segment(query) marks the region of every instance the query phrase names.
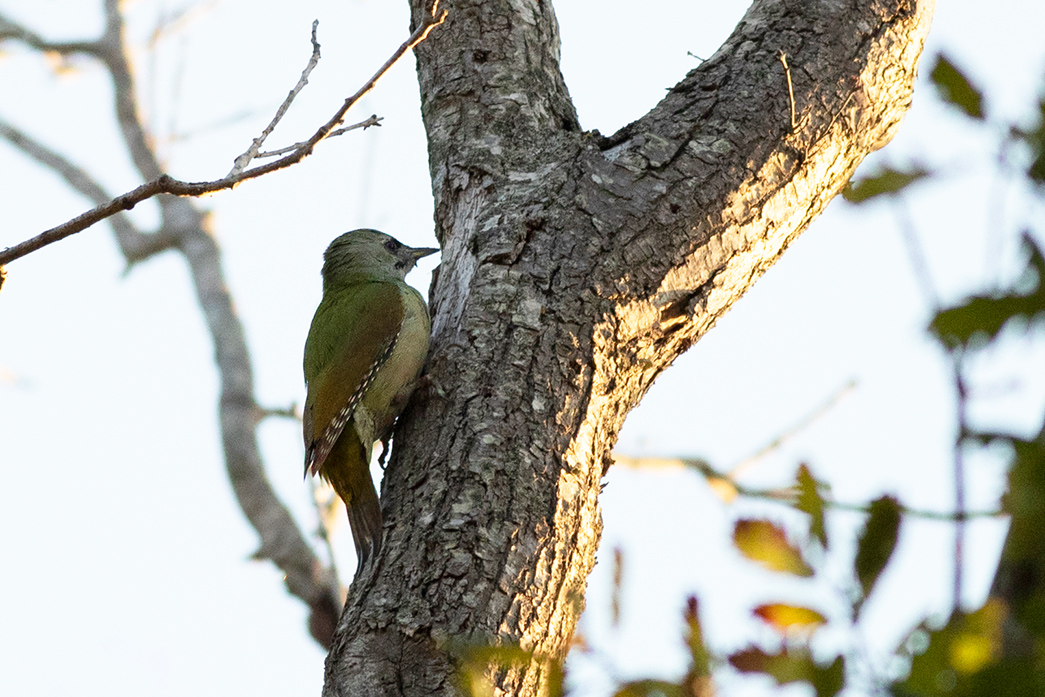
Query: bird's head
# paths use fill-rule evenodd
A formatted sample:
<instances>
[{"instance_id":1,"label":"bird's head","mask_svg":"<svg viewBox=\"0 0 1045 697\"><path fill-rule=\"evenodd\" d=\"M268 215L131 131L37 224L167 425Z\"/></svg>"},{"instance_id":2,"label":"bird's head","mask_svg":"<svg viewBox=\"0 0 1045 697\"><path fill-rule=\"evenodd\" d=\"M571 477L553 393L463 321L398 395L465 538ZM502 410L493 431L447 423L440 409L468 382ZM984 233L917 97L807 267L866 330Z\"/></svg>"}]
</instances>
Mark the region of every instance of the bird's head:
<instances>
[{"instance_id":1,"label":"bird's head","mask_svg":"<svg viewBox=\"0 0 1045 697\"><path fill-rule=\"evenodd\" d=\"M325 285L356 281L360 278L378 280L403 280L419 259L439 251L434 248L415 248L404 245L390 235L369 229L359 229L342 234L331 242L324 254L324 264L322 270Z\"/></svg>"}]
</instances>

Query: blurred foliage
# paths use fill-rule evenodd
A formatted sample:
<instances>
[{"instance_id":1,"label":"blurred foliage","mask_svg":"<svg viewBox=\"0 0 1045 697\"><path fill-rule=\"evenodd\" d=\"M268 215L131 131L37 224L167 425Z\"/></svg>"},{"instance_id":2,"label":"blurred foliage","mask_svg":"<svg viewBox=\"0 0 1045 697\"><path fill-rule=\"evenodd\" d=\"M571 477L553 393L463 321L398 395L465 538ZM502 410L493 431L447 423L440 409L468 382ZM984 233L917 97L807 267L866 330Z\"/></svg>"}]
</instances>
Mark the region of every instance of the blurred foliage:
<instances>
[{"instance_id":1,"label":"blurred foliage","mask_svg":"<svg viewBox=\"0 0 1045 697\"><path fill-rule=\"evenodd\" d=\"M924 622L897 651L911 660L909 673L889 687L896 697L1016 697L1045 695L1045 545L1041 544L1045 523L1045 422L1033 438L1025 439L1009 434L960 432L956 448L1000 442L1007 444L1013 454L1009 474L1008 489L1002 501L1003 508L1012 521L990 594L981 608L971 613L956 609L944 625L934 629ZM1021 234L1026 263L1013 284L971 297L953 307L939 309L928 327L945 349L954 353L960 367L964 355L1003 340L1003 329L1031 331L1045 314L1045 259L1030 230ZM1009 132L1009 142L1002 144L1001 152L1011 143L1024 144L1031 163L1024 171L1031 183L1040 184L1045 176L1045 97L1038 101L1035 127L1029 131L1002 124L991 124L985 117L983 92L947 59L939 57L931 77L944 100L986 127ZM957 386L958 399L966 399L964 387Z\"/></svg>"},{"instance_id":2,"label":"blurred foliage","mask_svg":"<svg viewBox=\"0 0 1045 697\"><path fill-rule=\"evenodd\" d=\"M813 686L817 697L832 697L843 689L845 681L845 661L840 655L833 662L825 666L814 661L808 651L804 649L796 651L785 648L776 653L767 653L757 648L750 648L730 656L729 661L732 666L743 673L762 673L771 677L780 685L796 682L808 682Z\"/></svg>"},{"instance_id":3,"label":"blurred foliage","mask_svg":"<svg viewBox=\"0 0 1045 697\"><path fill-rule=\"evenodd\" d=\"M1036 117L1037 122L1032 130L1027 131L1014 126L1010 129L1013 137L1022 142L1029 148L1031 162L1026 170L1027 177L1032 181L1040 185L1045 183L1045 93L1038 101Z\"/></svg>"},{"instance_id":4,"label":"blurred foliage","mask_svg":"<svg viewBox=\"0 0 1045 697\"><path fill-rule=\"evenodd\" d=\"M861 203L879 196L890 194L898 194L913 183L931 176L931 172L921 167L915 167L905 170L901 170L885 167L872 175L850 181L842 191L843 198L851 203Z\"/></svg>"},{"instance_id":5,"label":"blurred foliage","mask_svg":"<svg viewBox=\"0 0 1045 697\"><path fill-rule=\"evenodd\" d=\"M1024 270L1015 288L984 295L973 296L960 305L939 311L932 321L930 328L940 340L950 347L966 346L977 347L994 340L1005 326L1018 324L1028 325L1045 318L1045 259L1040 248L1028 232L1023 234L1023 243L1028 259Z\"/></svg>"},{"instance_id":6,"label":"blurred foliage","mask_svg":"<svg viewBox=\"0 0 1045 697\"><path fill-rule=\"evenodd\" d=\"M938 55L930 76L931 80L937 89L939 94L944 101L956 107L967 115L975 119L981 120L985 119L982 91L973 85L971 81L946 56Z\"/></svg>"},{"instance_id":7,"label":"blurred foliage","mask_svg":"<svg viewBox=\"0 0 1045 697\"><path fill-rule=\"evenodd\" d=\"M859 537L857 551L854 562L854 570L860 586L860 596L854 608L857 612L870 593L893 553L897 544L901 517L901 508L899 503L894 497L882 496L870 504L870 514L864 528Z\"/></svg>"},{"instance_id":8,"label":"blurred foliage","mask_svg":"<svg viewBox=\"0 0 1045 697\"><path fill-rule=\"evenodd\" d=\"M535 652L524 649L518 645L491 645L481 640L470 641L454 640L443 647L456 658L458 673L457 678L458 686L464 694L474 697L493 697L501 693L497 690L495 678L508 671L517 670L535 663L541 665L550 697L560 697L565 694L563 665L561 661L543 657Z\"/></svg>"},{"instance_id":9,"label":"blurred foliage","mask_svg":"<svg viewBox=\"0 0 1045 697\"><path fill-rule=\"evenodd\" d=\"M791 633L796 632L809 633L827 622L826 617L817 611L808 608L778 603L760 605L753 609L752 613L782 633Z\"/></svg>"},{"instance_id":10,"label":"blurred foliage","mask_svg":"<svg viewBox=\"0 0 1045 697\"><path fill-rule=\"evenodd\" d=\"M828 546L828 540L825 519L826 504L823 494L827 489L826 484L818 481L813 477L809 468L805 463L799 467L796 480L796 487L798 494L795 504L795 508L809 515L811 519L810 526L810 532L825 550Z\"/></svg>"},{"instance_id":11,"label":"blurred foliage","mask_svg":"<svg viewBox=\"0 0 1045 697\"><path fill-rule=\"evenodd\" d=\"M800 549L788 541L786 532L783 527L766 520L752 520L742 519L735 523L733 537L736 548L746 557L771 570L807 577L813 575L813 570L805 560Z\"/></svg>"}]
</instances>

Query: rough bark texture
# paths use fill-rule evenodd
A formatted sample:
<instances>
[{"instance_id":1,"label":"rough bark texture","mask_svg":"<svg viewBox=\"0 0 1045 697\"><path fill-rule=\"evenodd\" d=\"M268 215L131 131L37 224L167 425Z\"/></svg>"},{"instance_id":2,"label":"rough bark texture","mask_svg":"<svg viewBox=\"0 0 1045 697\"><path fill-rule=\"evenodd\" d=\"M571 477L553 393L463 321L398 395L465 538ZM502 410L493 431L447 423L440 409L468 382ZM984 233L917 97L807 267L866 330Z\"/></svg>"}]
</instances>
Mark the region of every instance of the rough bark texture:
<instances>
[{"instance_id":1,"label":"rough bark texture","mask_svg":"<svg viewBox=\"0 0 1045 697\"><path fill-rule=\"evenodd\" d=\"M909 103L916 64L935 4L930 0L769 0L756 2L717 54L690 73L648 114L609 138L581 131L558 65L558 29L548 0L445 0L449 18L416 50L442 260L432 291L433 345L428 367L433 386L417 393L396 434L397 446L384 482L385 543L381 558L354 584L327 663L325 695L446 695L455 693L453 647L465 642L521 645L541 658L563 658L580 612L601 529L598 493L619 428L659 373L708 330L831 200L865 156L891 139ZM537 658L529 665L496 674L506 695L541 694L549 667ZM797 126L793 131L783 50L794 86ZM415 25L425 8L411 0Z\"/></svg>"}]
</instances>

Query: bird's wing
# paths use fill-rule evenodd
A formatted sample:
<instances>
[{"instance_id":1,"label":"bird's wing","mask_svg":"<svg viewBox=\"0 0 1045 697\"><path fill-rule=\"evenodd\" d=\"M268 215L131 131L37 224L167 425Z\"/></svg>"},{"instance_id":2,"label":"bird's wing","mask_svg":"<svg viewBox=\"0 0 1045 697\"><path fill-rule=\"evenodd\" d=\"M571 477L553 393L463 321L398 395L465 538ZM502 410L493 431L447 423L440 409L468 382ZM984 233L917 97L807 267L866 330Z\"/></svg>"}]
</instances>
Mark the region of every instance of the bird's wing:
<instances>
[{"instance_id":1,"label":"bird's wing","mask_svg":"<svg viewBox=\"0 0 1045 697\"><path fill-rule=\"evenodd\" d=\"M394 283L372 282L357 284L325 295L315 315L308 337L304 367L307 391L303 422L306 452L305 469L313 474L318 472L378 371L392 352L403 321L404 311L400 291Z\"/></svg>"}]
</instances>

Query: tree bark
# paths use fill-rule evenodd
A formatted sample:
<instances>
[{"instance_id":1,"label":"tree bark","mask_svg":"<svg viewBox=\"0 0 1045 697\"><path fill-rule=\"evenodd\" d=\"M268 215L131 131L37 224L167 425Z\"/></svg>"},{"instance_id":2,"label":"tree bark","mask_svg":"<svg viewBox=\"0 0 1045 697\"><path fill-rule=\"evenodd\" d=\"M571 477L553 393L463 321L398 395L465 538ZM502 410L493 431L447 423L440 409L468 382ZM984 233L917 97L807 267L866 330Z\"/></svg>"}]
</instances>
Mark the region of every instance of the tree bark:
<instances>
[{"instance_id":1,"label":"tree bark","mask_svg":"<svg viewBox=\"0 0 1045 697\"><path fill-rule=\"evenodd\" d=\"M470 644L515 645L535 653L530 664L491 673L504 694L531 695L545 692L552 662L566 656L602 530L597 498L619 428L657 376L719 319L843 187L862 158L891 140L909 104L918 59L934 8L934 0L756 0L719 52L684 77L651 112L609 137L581 130L560 71L557 23L548 0L443 0L449 17L416 51L442 261L432 287L433 341L427 371L431 384L417 392L397 431L396 448L384 479L385 544L380 558L353 586L327 661L325 695L455 695L455 650ZM426 9L420 0L410 0L415 26Z\"/></svg>"}]
</instances>

